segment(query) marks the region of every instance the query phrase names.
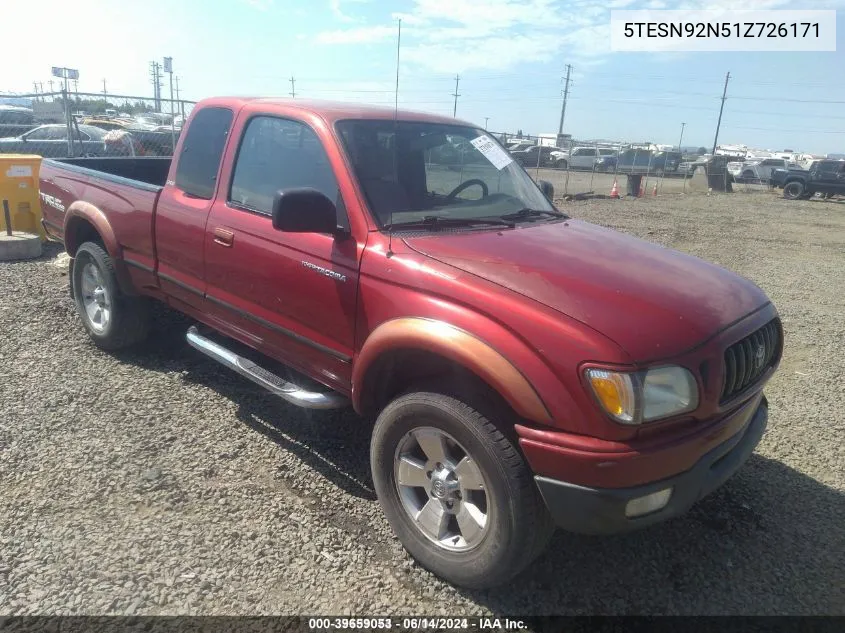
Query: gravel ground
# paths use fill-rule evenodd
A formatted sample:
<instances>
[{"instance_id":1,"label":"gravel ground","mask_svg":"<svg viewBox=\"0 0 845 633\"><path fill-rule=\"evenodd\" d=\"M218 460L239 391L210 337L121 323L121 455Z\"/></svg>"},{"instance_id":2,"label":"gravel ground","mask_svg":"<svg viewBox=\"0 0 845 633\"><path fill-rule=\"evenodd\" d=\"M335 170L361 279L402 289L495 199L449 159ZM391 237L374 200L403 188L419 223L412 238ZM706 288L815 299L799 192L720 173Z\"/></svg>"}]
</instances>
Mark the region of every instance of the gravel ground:
<instances>
[{"instance_id":1,"label":"gravel ground","mask_svg":"<svg viewBox=\"0 0 845 633\"><path fill-rule=\"evenodd\" d=\"M769 430L757 452L735 478L684 517L644 531L616 537L583 537L557 532L546 555L508 587L476 593L453 588L413 564L392 535L375 500L368 470L368 423L349 413L312 413L288 406L194 352L182 341L187 322L162 310L149 344L142 350L114 355L99 351L87 341L67 293L67 278L55 263L56 247L36 262L0 264L0 376L0 614L232 614L263 613L446 614L657 614L845 614L845 458L842 405L845 394L845 203L787 202L762 193L567 203L570 214L698 255L746 275L761 285L781 310L787 339L784 362L767 391L771 406Z\"/></svg>"}]
</instances>

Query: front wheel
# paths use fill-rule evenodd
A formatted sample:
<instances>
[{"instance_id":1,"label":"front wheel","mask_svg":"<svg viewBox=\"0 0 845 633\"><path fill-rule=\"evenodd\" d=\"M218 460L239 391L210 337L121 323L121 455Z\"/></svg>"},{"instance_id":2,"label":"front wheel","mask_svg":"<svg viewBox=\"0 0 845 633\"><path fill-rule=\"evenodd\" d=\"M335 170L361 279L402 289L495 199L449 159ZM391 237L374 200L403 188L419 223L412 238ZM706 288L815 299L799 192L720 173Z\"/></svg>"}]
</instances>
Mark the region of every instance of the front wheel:
<instances>
[{"instance_id":1,"label":"front wheel","mask_svg":"<svg viewBox=\"0 0 845 633\"><path fill-rule=\"evenodd\" d=\"M783 192L783 197L787 199L794 200L801 198L804 193L804 185L800 182L794 181L784 185Z\"/></svg>"},{"instance_id":2,"label":"front wheel","mask_svg":"<svg viewBox=\"0 0 845 633\"><path fill-rule=\"evenodd\" d=\"M566 169L568 165L567 161L564 159L560 159L555 162L555 167L563 169Z\"/></svg>"},{"instance_id":3,"label":"front wheel","mask_svg":"<svg viewBox=\"0 0 845 633\"><path fill-rule=\"evenodd\" d=\"M104 349L113 350L127 347L144 339L148 332L148 319L147 302L142 298L125 295L121 290L118 283L113 261L107 252L99 244L92 242L85 242L77 250L72 272L72 290L79 314L90 337L95 344Z\"/></svg>"},{"instance_id":4,"label":"front wheel","mask_svg":"<svg viewBox=\"0 0 845 633\"><path fill-rule=\"evenodd\" d=\"M424 567L454 584L469 588L487 588L506 582L531 562L547 543L553 528L530 471L516 448L486 416L463 402L439 393L421 391L404 395L391 402L379 416L374 429L371 447L371 465L375 488L388 521L405 548Z\"/></svg>"}]
</instances>

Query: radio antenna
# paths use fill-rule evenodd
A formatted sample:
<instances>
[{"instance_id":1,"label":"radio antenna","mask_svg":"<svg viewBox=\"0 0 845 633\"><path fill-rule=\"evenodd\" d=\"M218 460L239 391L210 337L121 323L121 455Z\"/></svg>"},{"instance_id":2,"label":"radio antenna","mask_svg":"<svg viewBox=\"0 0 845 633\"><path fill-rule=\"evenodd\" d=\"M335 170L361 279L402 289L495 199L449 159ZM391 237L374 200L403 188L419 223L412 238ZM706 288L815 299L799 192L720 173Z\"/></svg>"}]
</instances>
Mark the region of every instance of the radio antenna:
<instances>
[{"instance_id":1,"label":"radio antenna","mask_svg":"<svg viewBox=\"0 0 845 633\"><path fill-rule=\"evenodd\" d=\"M393 152L394 178L398 181L398 162L397 155L398 133L397 119L398 117L398 98L400 67L401 26L401 17L398 21L396 64L395 99L394 108L394 127ZM390 214L390 228L388 234L388 246L387 257L392 257L393 253L392 248L393 216L393 207L391 207Z\"/></svg>"}]
</instances>

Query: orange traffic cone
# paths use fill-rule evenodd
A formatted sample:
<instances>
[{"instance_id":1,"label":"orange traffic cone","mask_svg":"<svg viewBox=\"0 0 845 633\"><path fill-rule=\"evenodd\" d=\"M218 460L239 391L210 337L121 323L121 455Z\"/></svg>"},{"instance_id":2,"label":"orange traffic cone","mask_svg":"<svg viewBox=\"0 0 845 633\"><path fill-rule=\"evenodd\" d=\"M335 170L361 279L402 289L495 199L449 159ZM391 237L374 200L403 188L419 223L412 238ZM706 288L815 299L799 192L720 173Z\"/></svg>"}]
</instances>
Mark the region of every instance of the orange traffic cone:
<instances>
[{"instance_id":1,"label":"orange traffic cone","mask_svg":"<svg viewBox=\"0 0 845 633\"><path fill-rule=\"evenodd\" d=\"M610 192L610 198L613 199L619 199L620 197L618 189L618 186L616 178L615 178L613 182L612 188Z\"/></svg>"},{"instance_id":2,"label":"orange traffic cone","mask_svg":"<svg viewBox=\"0 0 845 633\"><path fill-rule=\"evenodd\" d=\"M657 184L655 181L655 183L652 190L652 197L656 197L657 195Z\"/></svg>"}]
</instances>

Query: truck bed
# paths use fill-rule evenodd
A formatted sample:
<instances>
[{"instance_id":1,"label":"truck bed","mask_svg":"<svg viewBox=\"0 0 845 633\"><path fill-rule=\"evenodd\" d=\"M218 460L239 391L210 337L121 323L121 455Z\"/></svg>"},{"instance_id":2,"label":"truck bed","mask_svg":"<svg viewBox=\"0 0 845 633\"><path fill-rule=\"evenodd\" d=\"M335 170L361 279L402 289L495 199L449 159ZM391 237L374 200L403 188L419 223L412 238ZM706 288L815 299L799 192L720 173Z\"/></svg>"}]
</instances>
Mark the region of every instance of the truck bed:
<instances>
[{"instance_id":1,"label":"truck bed","mask_svg":"<svg viewBox=\"0 0 845 633\"><path fill-rule=\"evenodd\" d=\"M72 226L70 235L65 234L72 217L77 214L80 203L95 208L105 218L113 231L120 236L119 245L125 253L134 253L134 260L152 269L154 262L152 224L155 206L166 182L171 161L170 157L97 157L86 158L45 159L42 163L40 177L43 223L47 235L54 240L66 242L81 239L78 224Z\"/></svg>"},{"instance_id":2,"label":"truck bed","mask_svg":"<svg viewBox=\"0 0 845 633\"><path fill-rule=\"evenodd\" d=\"M114 181L113 178L119 178L118 182L122 184L142 186L144 185L161 188L165 185L172 158L168 157L95 157L91 158L72 158L50 159L45 160L44 164L59 163L64 167L72 169L93 177Z\"/></svg>"}]
</instances>

